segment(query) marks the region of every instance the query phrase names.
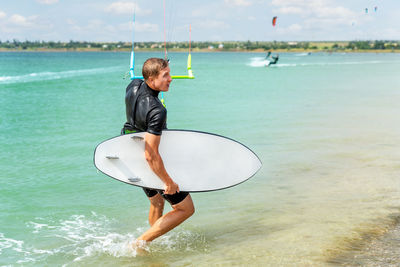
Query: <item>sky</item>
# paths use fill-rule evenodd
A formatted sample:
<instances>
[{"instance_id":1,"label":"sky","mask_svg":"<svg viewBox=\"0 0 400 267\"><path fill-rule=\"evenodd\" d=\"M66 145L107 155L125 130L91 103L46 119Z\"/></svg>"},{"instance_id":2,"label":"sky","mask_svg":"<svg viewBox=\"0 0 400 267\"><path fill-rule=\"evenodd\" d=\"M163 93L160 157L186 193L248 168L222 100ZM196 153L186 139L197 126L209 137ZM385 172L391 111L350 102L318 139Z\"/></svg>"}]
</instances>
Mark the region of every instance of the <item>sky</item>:
<instances>
[{"instance_id":1,"label":"sky","mask_svg":"<svg viewBox=\"0 0 400 267\"><path fill-rule=\"evenodd\" d=\"M189 41L189 27L191 27L191 41L327 41L370 40L400 40L400 0L134 0L0 0L0 41L13 40L26 41L71 41L109 42L154 41ZM271 21L274 16L278 17L276 26L273 28ZM135 23L133 27L133 17L135 9Z\"/></svg>"}]
</instances>

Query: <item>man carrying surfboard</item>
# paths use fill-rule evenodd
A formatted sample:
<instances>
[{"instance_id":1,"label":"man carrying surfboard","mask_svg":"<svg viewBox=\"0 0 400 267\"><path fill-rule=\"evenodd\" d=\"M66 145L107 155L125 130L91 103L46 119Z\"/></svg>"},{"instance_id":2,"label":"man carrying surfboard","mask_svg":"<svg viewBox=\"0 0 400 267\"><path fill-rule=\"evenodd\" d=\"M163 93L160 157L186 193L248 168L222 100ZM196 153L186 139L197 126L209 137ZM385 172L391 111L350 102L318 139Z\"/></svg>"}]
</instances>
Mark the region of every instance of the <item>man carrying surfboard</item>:
<instances>
[{"instance_id":1,"label":"man carrying surfboard","mask_svg":"<svg viewBox=\"0 0 400 267\"><path fill-rule=\"evenodd\" d=\"M194 213L194 205L191 197L189 193L179 191L179 187L169 175L165 168L161 157L158 150L163 129L166 129L167 110L158 98L159 92L165 92L169 90L170 83L172 82L168 61L160 58L149 58L143 65L142 72L144 80L139 79L135 79L127 86L125 99L127 120L121 133L125 134L140 131L146 132L145 137L145 157L150 167L157 176L162 180L165 185L165 190L155 190L147 188L143 189L150 201L149 222L151 227L137 239L133 246L134 248L140 247L171 230L180 224L188 218ZM165 199L171 204L172 210L163 215Z\"/></svg>"}]
</instances>

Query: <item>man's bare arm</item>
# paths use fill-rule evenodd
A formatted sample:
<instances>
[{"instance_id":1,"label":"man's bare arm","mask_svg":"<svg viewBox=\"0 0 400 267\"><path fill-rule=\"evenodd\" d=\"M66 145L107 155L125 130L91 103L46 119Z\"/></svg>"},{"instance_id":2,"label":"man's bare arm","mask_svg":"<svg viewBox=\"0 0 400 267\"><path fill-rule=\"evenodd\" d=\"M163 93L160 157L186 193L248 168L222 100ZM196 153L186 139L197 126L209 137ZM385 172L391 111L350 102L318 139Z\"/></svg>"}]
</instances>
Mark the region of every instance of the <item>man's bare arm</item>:
<instances>
[{"instance_id":1,"label":"man's bare arm","mask_svg":"<svg viewBox=\"0 0 400 267\"><path fill-rule=\"evenodd\" d=\"M157 135L146 133L145 136L145 157L150 167L157 176L164 182L165 186L165 194L173 194L179 191L179 187L172 179L167 172L164 166L163 161L160 154L158 150L161 138L161 135Z\"/></svg>"}]
</instances>

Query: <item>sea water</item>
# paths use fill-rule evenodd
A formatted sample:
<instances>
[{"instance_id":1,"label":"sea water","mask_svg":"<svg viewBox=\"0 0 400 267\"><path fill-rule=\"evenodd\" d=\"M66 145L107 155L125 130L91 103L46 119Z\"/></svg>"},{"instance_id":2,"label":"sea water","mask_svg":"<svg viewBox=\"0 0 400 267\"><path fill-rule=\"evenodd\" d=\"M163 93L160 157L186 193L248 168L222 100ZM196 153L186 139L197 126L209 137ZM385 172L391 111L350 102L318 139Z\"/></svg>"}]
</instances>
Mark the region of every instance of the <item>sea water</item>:
<instances>
[{"instance_id":1,"label":"sea water","mask_svg":"<svg viewBox=\"0 0 400 267\"><path fill-rule=\"evenodd\" d=\"M164 94L168 112L168 128L201 130L227 136L243 143L257 153L263 163L262 169L247 182L226 190L192 194L197 212L180 226L151 243L146 256L138 256L129 244L148 228L147 215L149 203L141 189L118 182L98 172L93 165L93 152L97 144L106 139L118 135L125 120L124 93L128 83L129 53L104 52L100 53L33 53L1 52L0 60L0 265L9 266L320 266L399 265L400 175L400 54L281 53L278 64L266 68L263 53L192 53L194 80L174 80L168 93ZM172 75L186 75L186 53L169 53ZM162 53L136 53L136 75L141 73L141 65L147 57L162 57Z\"/></svg>"}]
</instances>

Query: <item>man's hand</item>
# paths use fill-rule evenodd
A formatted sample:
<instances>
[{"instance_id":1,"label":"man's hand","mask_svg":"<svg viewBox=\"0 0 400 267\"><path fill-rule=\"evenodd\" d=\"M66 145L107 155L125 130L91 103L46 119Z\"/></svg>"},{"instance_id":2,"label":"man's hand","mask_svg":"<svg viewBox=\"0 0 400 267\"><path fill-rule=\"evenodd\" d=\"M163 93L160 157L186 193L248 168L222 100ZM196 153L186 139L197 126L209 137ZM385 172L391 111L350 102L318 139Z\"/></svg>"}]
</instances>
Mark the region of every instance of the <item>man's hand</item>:
<instances>
[{"instance_id":1,"label":"man's hand","mask_svg":"<svg viewBox=\"0 0 400 267\"><path fill-rule=\"evenodd\" d=\"M171 183L166 184L165 187L164 193L167 194L171 195L179 192L179 187L171 178Z\"/></svg>"},{"instance_id":2,"label":"man's hand","mask_svg":"<svg viewBox=\"0 0 400 267\"><path fill-rule=\"evenodd\" d=\"M179 191L179 187L172 179L167 172L164 166L163 161L160 155L158 150L160 142L161 136L147 133L145 135L145 156L148 163L150 167L158 177L162 180L165 185L164 194L174 194Z\"/></svg>"}]
</instances>

